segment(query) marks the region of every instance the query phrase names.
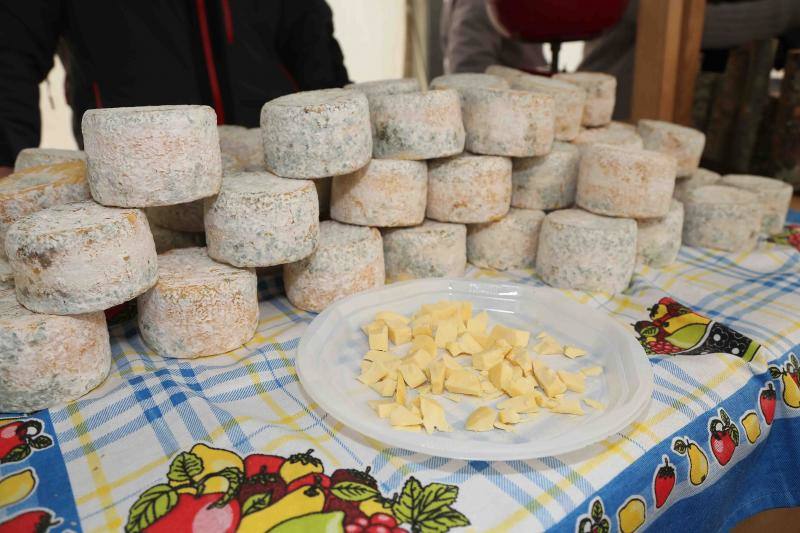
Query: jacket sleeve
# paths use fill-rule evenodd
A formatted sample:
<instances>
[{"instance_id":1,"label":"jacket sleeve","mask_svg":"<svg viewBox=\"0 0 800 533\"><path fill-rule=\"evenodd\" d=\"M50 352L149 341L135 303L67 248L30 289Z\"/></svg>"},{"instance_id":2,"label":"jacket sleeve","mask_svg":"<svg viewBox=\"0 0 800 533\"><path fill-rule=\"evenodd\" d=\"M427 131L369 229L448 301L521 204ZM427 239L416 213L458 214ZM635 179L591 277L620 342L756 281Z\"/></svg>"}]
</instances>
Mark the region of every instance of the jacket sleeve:
<instances>
[{"instance_id":1,"label":"jacket sleeve","mask_svg":"<svg viewBox=\"0 0 800 533\"><path fill-rule=\"evenodd\" d=\"M502 63L499 59L503 40L502 36L492 25L486 10L485 0L452 0L447 22L443 22L441 30L443 35L444 48L443 53L446 73L470 72L482 72L489 66L493 64Z\"/></svg>"},{"instance_id":2,"label":"jacket sleeve","mask_svg":"<svg viewBox=\"0 0 800 533\"><path fill-rule=\"evenodd\" d=\"M38 85L44 80L52 65L60 28L61 0L26 0L22 1L2 0L0 4L0 166L12 166L17 154L22 148L39 146L41 132Z\"/></svg>"},{"instance_id":3,"label":"jacket sleeve","mask_svg":"<svg viewBox=\"0 0 800 533\"><path fill-rule=\"evenodd\" d=\"M324 0L284 0L281 21L279 28L278 51L284 64L289 71L300 90L310 90L337 87L347 84L349 80L340 47L334 36L333 17L330 8Z\"/></svg>"},{"instance_id":4,"label":"jacket sleeve","mask_svg":"<svg viewBox=\"0 0 800 533\"><path fill-rule=\"evenodd\" d=\"M743 2L712 4L707 4L702 44L703 49L719 49L736 47L752 40L773 38L792 28L800 26L800 0L756 0Z\"/></svg>"}]
</instances>

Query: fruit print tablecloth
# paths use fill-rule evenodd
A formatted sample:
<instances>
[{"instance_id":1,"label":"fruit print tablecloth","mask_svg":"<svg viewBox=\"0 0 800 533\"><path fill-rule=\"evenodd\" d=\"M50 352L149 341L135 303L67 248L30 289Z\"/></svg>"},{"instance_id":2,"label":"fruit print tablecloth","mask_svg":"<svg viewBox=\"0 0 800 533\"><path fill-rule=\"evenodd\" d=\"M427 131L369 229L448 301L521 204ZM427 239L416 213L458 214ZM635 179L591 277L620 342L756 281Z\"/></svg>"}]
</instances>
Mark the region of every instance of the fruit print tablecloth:
<instances>
[{"instance_id":1,"label":"fruit print tablecloth","mask_svg":"<svg viewBox=\"0 0 800 533\"><path fill-rule=\"evenodd\" d=\"M228 354L194 361L164 360L152 355L140 341L134 319L111 325L114 364L107 382L77 403L25 416L2 415L0 433L0 533L38 531L265 531L279 532L314 531L443 533L447 531L632 531L637 530L717 531L767 507L800 505L797 474L800 463L800 391L798 381L800 339L800 253L792 246L765 242L752 254L725 254L683 247L678 262L663 270L639 269L628 292L614 297L568 292L570 297L611 314L628 327L650 355L656 387L646 415L623 432L577 453L528 461L493 462L448 460L388 447L347 429L311 403L296 379L293 352L312 315L293 308L282 295L280 278L260 278L261 318L257 336L244 347ZM531 271L503 273L470 269L467 276L539 284Z\"/></svg>"}]
</instances>

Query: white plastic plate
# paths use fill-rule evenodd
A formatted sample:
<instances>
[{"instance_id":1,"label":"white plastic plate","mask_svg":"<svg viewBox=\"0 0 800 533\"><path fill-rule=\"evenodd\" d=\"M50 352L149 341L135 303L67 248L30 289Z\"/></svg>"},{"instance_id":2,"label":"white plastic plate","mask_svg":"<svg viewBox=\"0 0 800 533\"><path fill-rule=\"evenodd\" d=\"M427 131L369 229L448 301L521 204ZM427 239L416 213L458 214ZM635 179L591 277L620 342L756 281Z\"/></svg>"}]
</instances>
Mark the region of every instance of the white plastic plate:
<instances>
[{"instance_id":1,"label":"white plastic plate","mask_svg":"<svg viewBox=\"0 0 800 533\"><path fill-rule=\"evenodd\" d=\"M386 444L436 456L473 460L502 460L525 459L563 454L591 445L627 427L646 409L652 394L652 369L644 352L631 333L601 311L576 303L554 289L507 283L495 283L462 279L425 279L393 284L346 298L332 305L311 322L297 348L296 367L301 383L312 399L323 409L350 428ZM390 310L410 315L425 303L446 300L471 300L474 313L487 310L491 322L530 331L535 335L544 330L551 333L559 342L584 348L590 354L571 360L563 356L540 356L551 368L573 370L594 365L603 366L604 374L587 378L586 396L602 402L607 408L599 412L584 405L585 416L553 414L542 408L533 421L515 425L515 431L470 432L464 429L464 421L483 401L462 396L458 404L444 398L439 399L454 432L410 432L392 428L387 419L380 419L367 402L381 396L357 380L360 362L368 349L367 340L361 329L380 310Z\"/></svg>"}]
</instances>

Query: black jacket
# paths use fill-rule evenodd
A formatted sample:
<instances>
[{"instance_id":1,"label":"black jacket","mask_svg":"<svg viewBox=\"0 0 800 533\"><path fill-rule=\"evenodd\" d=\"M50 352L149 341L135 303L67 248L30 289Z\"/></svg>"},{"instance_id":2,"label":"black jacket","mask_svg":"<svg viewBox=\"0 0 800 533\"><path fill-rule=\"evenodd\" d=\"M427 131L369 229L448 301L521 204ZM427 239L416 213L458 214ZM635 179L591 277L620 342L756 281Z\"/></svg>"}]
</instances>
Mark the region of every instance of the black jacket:
<instances>
[{"instance_id":1,"label":"black jacket","mask_svg":"<svg viewBox=\"0 0 800 533\"><path fill-rule=\"evenodd\" d=\"M206 104L216 108L219 122L257 127L260 109L265 101L295 91L341 86L348 82L341 51L333 35L332 13L324 0L0 0L0 165L12 165L17 153L25 147L38 146L40 138L39 94L38 85L50 71L57 48L67 70L67 100L73 109L76 134L80 142L79 121L86 108L175 104Z\"/></svg>"}]
</instances>

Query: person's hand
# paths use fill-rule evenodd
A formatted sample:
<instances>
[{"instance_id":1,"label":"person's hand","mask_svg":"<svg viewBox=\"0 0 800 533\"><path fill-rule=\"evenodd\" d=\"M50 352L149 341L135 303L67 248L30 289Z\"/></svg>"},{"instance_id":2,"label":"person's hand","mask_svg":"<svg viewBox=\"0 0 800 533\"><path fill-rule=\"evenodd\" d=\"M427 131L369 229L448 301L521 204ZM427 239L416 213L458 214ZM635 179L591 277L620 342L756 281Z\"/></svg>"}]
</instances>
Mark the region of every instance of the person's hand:
<instances>
[{"instance_id":1,"label":"person's hand","mask_svg":"<svg viewBox=\"0 0 800 533\"><path fill-rule=\"evenodd\" d=\"M2 178L12 173L13 173L13 168L8 166L0 166L0 178Z\"/></svg>"}]
</instances>

